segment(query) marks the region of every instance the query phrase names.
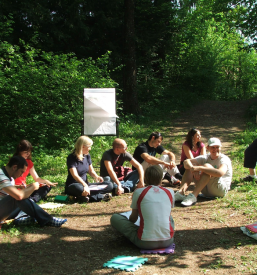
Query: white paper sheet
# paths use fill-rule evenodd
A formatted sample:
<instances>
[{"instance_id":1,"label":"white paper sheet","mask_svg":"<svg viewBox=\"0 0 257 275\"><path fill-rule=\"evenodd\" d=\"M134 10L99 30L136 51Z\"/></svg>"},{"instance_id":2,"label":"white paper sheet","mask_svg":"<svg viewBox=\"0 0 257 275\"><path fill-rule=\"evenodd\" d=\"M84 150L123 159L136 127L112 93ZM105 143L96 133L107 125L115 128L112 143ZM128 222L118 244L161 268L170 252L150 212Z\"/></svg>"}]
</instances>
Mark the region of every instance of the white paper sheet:
<instances>
[{"instance_id":1,"label":"white paper sheet","mask_svg":"<svg viewBox=\"0 0 257 275\"><path fill-rule=\"evenodd\" d=\"M116 117L117 119L116 110L116 105L115 88L110 88L102 89L84 89L84 135L116 135Z\"/></svg>"}]
</instances>

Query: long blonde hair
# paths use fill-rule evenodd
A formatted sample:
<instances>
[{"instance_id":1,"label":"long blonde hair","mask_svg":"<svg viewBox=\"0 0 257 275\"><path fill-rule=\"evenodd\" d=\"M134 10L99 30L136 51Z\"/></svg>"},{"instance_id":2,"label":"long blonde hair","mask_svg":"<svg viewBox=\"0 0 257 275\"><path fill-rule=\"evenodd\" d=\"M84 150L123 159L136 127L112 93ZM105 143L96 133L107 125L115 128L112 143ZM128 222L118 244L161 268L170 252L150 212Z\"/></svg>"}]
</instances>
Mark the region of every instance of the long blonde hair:
<instances>
[{"instance_id":1,"label":"long blonde hair","mask_svg":"<svg viewBox=\"0 0 257 275\"><path fill-rule=\"evenodd\" d=\"M79 160L83 160L83 146L85 146L89 147L93 145L93 141L87 136L80 136L77 140L75 144L75 148L74 153Z\"/></svg>"}]
</instances>

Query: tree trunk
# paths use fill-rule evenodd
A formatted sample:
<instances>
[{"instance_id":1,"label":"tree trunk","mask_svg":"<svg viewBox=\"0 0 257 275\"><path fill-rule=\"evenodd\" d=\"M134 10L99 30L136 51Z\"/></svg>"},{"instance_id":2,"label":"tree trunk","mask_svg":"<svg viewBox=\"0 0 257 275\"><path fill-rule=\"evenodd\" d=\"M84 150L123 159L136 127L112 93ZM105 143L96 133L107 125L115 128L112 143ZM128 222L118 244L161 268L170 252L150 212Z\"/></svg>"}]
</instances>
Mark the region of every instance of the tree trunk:
<instances>
[{"instance_id":1,"label":"tree trunk","mask_svg":"<svg viewBox=\"0 0 257 275\"><path fill-rule=\"evenodd\" d=\"M137 92L136 87L136 63L135 42L135 38L134 15L134 0L124 0L124 29L124 34L123 59L124 63L123 74L124 106L124 111L128 113L139 114L140 112L140 108L138 102Z\"/></svg>"}]
</instances>

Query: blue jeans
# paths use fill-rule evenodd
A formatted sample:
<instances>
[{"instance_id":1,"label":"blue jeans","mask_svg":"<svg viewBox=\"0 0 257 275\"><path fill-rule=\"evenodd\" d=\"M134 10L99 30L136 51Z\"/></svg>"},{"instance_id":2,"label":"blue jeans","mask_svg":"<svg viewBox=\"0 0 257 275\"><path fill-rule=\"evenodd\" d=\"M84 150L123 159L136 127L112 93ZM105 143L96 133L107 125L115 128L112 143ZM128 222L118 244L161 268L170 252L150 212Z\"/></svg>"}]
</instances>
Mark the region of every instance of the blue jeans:
<instances>
[{"instance_id":1,"label":"blue jeans","mask_svg":"<svg viewBox=\"0 0 257 275\"><path fill-rule=\"evenodd\" d=\"M123 181L120 181L121 183L122 188L124 188L125 193L133 192L137 183L139 182L139 175L137 170L134 171L130 173L125 177ZM111 181L113 184L114 188L117 188L117 184L113 182L109 176L105 176L107 177L104 177L104 181Z\"/></svg>"},{"instance_id":2,"label":"blue jeans","mask_svg":"<svg viewBox=\"0 0 257 275\"><path fill-rule=\"evenodd\" d=\"M0 221L4 220L8 218L14 218L18 215L21 210L31 217L35 218L40 225L43 226L47 223L52 220L52 216L46 212L39 206L33 201L29 199L17 200L16 200L8 194L7 196L0 200Z\"/></svg>"}]
</instances>

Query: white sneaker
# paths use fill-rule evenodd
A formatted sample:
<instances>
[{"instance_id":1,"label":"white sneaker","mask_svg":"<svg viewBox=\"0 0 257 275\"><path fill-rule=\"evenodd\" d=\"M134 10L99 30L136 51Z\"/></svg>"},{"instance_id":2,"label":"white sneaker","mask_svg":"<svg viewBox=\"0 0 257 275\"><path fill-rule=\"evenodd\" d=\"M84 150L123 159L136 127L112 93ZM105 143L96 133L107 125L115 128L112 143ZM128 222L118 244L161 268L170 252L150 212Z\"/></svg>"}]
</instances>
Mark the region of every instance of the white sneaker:
<instances>
[{"instance_id":1,"label":"white sneaker","mask_svg":"<svg viewBox=\"0 0 257 275\"><path fill-rule=\"evenodd\" d=\"M175 202L179 201L183 201L186 197L186 196L181 194L181 192L180 194L178 190L175 194Z\"/></svg>"},{"instance_id":2,"label":"white sneaker","mask_svg":"<svg viewBox=\"0 0 257 275\"><path fill-rule=\"evenodd\" d=\"M180 203L184 206L189 206L194 205L197 201L196 197L191 193Z\"/></svg>"}]
</instances>

